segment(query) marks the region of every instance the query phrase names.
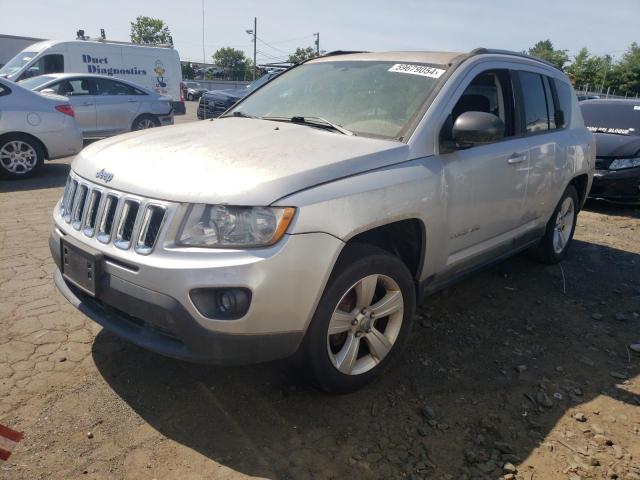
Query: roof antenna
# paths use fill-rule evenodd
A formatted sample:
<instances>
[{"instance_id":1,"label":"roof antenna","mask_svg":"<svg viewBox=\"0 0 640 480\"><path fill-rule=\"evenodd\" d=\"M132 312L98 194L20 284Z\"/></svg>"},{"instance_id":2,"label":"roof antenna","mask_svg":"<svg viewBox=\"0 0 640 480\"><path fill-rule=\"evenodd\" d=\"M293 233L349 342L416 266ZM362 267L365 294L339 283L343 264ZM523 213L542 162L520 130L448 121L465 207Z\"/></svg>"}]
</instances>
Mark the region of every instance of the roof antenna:
<instances>
[{"instance_id":1,"label":"roof antenna","mask_svg":"<svg viewBox=\"0 0 640 480\"><path fill-rule=\"evenodd\" d=\"M100 30L100 35L102 40L106 40L106 36L105 31L102 27Z\"/></svg>"}]
</instances>

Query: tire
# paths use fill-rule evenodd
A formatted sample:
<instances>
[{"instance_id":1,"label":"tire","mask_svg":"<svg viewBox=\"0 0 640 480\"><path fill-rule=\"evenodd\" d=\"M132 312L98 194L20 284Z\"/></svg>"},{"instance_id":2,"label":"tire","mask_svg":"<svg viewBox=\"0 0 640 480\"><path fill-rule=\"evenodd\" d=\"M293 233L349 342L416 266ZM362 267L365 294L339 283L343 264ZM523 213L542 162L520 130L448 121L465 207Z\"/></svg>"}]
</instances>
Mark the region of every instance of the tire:
<instances>
[{"instance_id":1,"label":"tire","mask_svg":"<svg viewBox=\"0 0 640 480\"><path fill-rule=\"evenodd\" d=\"M554 211L546 227L545 233L538 246L533 249L532 253L535 259L543 263L550 264L556 264L563 260L567 254L574 234L579 208L579 199L577 191L573 185L569 185L565 191Z\"/></svg>"},{"instance_id":2,"label":"tire","mask_svg":"<svg viewBox=\"0 0 640 480\"><path fill-rule=\"evenodd\" d=\"M415 311L415 289L411 273L400 259L379 248L367 245L348 246L348 251L343 253L330 278L309 327L302 346L301 357L321 389L334 393L347 393L359 389L373 381L389 364L400 350L410 331ZM367 315L375 310L389 314ZM335 333L329 334L330 326ZM381 299L386 299L385 304L381 304ZM370 305L376 309L367 309Z\"/></svg>"},{"instance_id":3,"label":"tire","mask_svg":"<svg viewBox=\"0 0 640 480\"><path fill-rule=\"evenodd\" d=\"M44 159L44 150L40 142L30 136L22 134L11 134L0 137L0 177L11 179L28 178L38 171L42 166Z\"/></svg>"},{"instance_id":4,"label":"tire","mask_svg":"<svg viewBox=\"0 0 640 480\"><path fill-rule=\"evenodd\" d=\"M147 114L143 114L145 115L141 115L135 119L132 125L132 131L142 130L151 128L160 127L160 122L155 116Z\"/></svg>"},{"instance_id":5,"label":"tire","mask_svg":"<svg viewBox=\"0 0 640 480\"><path fill-rule=\"evenodd\" d=\"M190 93L188 93L187 96L187 100L189 101L193 101L194 99L192 94Z\"/></svg>"}]
</instances>

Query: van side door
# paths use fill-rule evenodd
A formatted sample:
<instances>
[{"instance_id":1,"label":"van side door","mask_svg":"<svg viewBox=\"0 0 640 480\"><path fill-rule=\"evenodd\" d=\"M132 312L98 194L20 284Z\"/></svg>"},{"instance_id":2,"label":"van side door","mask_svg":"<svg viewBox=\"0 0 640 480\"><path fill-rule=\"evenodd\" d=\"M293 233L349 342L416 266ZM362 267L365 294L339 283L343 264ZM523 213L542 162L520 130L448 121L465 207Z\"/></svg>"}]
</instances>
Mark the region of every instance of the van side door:
<instances>
[{"instance_id":1,"label":"van side door","mask_svg":"<svg viewBox=\"0 0 640 480\"><path fill-rule=\"evenodd\" d=\"M118 133L130 131L134 120L137 115L141 105L140 100L141 96L137 93L136 89L129 85L113 79L97 78L97 85L98 95L96 100L98 129L106 136Z\"/></svg>"},{"instance_id":2,"label":"van side door","mask_svg":"<svg viewBox=\"0 0 640 480\"><path fill-rule=\"evenodd\" d=\"M512 71L502 66L492 69L480 64L470 70L455 91L445 111L444 124L440 133L439 156L443 166L447 193L447 251L443 276L454 275L488 261L514 248L514 240L520 236L526 222L524 207L529 171L529 143L521 134L516 85ZM501 119L505 127L504 138L493 143L475 144L469 148L462 146L458 147L450 138L452 126L460 115L470 111L478 111L492 114Z\"/></svg>"}]
</instances>

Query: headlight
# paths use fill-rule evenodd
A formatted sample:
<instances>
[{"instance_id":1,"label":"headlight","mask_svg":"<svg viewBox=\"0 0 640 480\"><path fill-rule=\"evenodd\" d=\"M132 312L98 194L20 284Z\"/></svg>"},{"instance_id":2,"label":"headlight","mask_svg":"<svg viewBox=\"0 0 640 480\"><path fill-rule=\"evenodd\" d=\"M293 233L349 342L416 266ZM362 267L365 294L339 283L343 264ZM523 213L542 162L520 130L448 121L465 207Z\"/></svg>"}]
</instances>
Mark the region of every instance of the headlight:
<instances>
[{"instance_id":1,"label":"headlight","mask_svg":"<svg viewBox=\"0 0 640 480\"><path fill-rule=\"evenodd\" d=\"M640 157L638 158L616 159L610 164L609 169L612 170L624 169L629 168L636 167L640 166Z\"/></svg>"},{"instance_id":2,"label":"headlight","mask_svg":"<svg viewBox=\"0 0 640 480\"><path fill-rule=\"evenodd\" d=\"M294 215L295 209L290 207L246 207L219 205L196 204L191 206L178 236L177 243L184 246L192 246L222 248L245 247L255 247L272 245L282 238Z\"/></svg>"}]
</instances>

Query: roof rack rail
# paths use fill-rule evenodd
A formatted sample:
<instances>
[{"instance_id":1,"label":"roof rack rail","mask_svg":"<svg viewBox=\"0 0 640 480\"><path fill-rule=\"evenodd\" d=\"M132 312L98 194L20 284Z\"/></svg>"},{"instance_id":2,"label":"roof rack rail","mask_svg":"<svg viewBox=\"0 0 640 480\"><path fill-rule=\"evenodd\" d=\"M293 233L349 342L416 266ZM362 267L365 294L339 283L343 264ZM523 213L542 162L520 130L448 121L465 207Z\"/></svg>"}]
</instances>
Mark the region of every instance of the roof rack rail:
<instances>
[{"instance_id":1,"label":"roof rack rail","mask_svg":"<svg viewBox=\"0 0 640 480\"><path fill-rule=\"evenodd\" d=\"M351 54L366 53L370 53L367 51L356 51L340 50L336 50L324 54L321 56L327 56L342 55Z\"/></svg>"},{"instance_id":2,"label":"roof rack rail","mask_svg":"<svg viewBox=\"0 0 640 480\"><path fill-rule=\"evenodd\" d=\"M507 55L530 59L538 61L554 68L560 70L557 66L550 62L544 59L531 55L521 52L517 52L508 50L483 48L477 48L471 51L469 55L471 56L485 54L498 54Z\"/></svg>"}]
</instances>

